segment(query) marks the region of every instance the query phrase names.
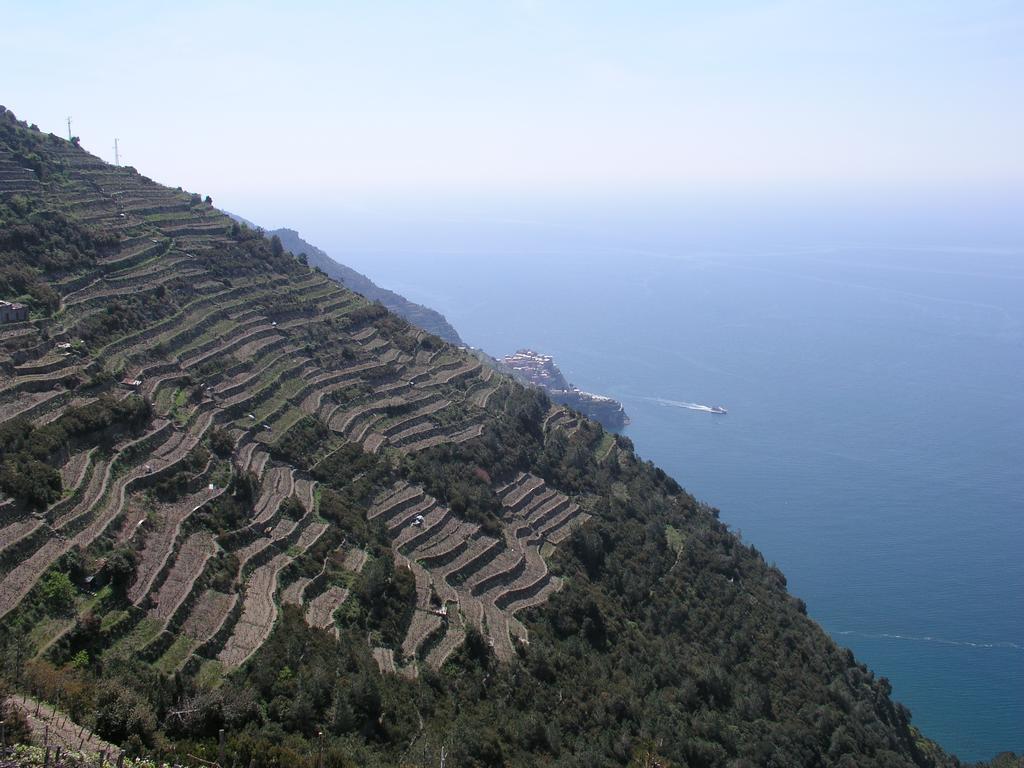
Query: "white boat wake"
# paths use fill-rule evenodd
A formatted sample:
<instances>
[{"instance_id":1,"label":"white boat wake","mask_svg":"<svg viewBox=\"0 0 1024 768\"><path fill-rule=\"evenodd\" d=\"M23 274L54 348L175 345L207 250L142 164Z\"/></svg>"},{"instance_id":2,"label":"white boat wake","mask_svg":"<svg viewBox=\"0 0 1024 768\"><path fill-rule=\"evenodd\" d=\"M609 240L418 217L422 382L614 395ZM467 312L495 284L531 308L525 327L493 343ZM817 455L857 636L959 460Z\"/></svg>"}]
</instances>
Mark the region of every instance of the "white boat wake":
<instances>
[{"instance_id":1,"label":"white boat wake","mask_svg":"<svg viewBox=\"0 0 1024 768\"><path fill-rule=\"evenodd\" d=\"M644 397L645 400L656 403L660 405L710 413L723 413L724 411L721 406L715 407L703 404L653 397Z\"/></svg>"},{"instance_id":2,"label":"white boat wake","mask_svg":"<svg viewBox=\"0 0 1024 768\"><path fill-rule=\"evenodd\" d=\"M1024 646L1010 641L992 642L987 642L963 640L952 640L930 636L914 636L891 633L867 633L854 630L831 632L835 635L853 635L873 639L882 639L934 643L951 646L992 649L1024 650Z\"/></svg>"}]
</instances>

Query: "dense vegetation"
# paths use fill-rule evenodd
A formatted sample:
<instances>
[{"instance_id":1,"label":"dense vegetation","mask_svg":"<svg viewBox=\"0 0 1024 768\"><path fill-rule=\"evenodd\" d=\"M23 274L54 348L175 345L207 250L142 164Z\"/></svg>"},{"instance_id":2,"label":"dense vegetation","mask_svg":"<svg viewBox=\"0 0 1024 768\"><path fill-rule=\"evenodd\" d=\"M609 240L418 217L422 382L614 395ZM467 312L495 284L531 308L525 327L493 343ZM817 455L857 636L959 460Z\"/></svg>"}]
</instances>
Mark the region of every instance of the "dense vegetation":
<instances>
[{"instance_id":1,"label":"dense vegetation","mask_svg":"<svg viewBox=\"0 0 1024 768\"><path fill-rule=\"evenodd\" d=\"M92 406L67 409L57 420L38 427L25 419L15 419L0 426L0 490L35 508L41 508L59 498L63 489L60 476L54 467L60 454L66 455L76 444L108 450L118 435L136 433L148 420L151 412L149 403L137 396L118 400L104 394Z\"/></svg>"},{"instance_id":2,"label":"dense vegetation","mask_svg":"<svg viewBox=\"0 0 1024 768\"><path fill-rule=\"evenodd\" d=\"M58 275L94 264L98 255L114 246L118 238L110 233L96 232L72 222L62 213L50 210L40 210L34 202L23 196L15 196L6 203L0 202L0 295L25 301L31 309L50 314L58 308L60 297L43 276Z\"/></svg>"},{"instance_id":3,"label":"dense vegetation","mask_svg":"<svg viewBox=\"0 0 1024 768\"><path fill-rule=\"evenodd\" d=\"M61 293L49 316L8 337L1 362L13 385L0 391L0 477L4 501L0 637L0 688L38 696L131 753L216 760L221 728L233 764L361 766L452 766L944 766L956 763L914 729L906 709L891 701L889 685L832 642L787 592L784 576L657 467L638 459L628 441L574 416L559 426L547 396L481 370L475 360L331 283L260 232L228 221L199 197L155 187L127 169L116 171L3 115L6 151L37 159L47 195L2 209L7 224L25 236L7 245L40 286ZM491 545L482 555L518 562L506 489L525 473L537 480L557 508L581 513L567 537L533 543L558 586L518 615L530 635L501 657L491 622L466 621L465 634L437 666L426 662L439 634L428 629L419 650L406 655L402 645L417 617L451 630L460 608L432 609L441 600L401 563L424 521L394 526L379 501L409 492L402 514L418 509ZM92 279L107 246L127 236L159 246L126 267L129 283ZM112 184L137 206L80 220L68 198L107 204ZM47 379L53 337L74 340L75 355ZM143 393L117 388L120 374L142 372ZM76 460L86 467L73 493L60 478ZM8 707L9 733L28 734L22 710ZM267 636L245 647L270 606ZM51 243L53 261L36 260L33 243ZM504 577L501 571L474 584L480 595ZM313 603L333 597L320 623ZM65 301L77 290L96 291L77 304Z\"/></svg>"}]
</instances>

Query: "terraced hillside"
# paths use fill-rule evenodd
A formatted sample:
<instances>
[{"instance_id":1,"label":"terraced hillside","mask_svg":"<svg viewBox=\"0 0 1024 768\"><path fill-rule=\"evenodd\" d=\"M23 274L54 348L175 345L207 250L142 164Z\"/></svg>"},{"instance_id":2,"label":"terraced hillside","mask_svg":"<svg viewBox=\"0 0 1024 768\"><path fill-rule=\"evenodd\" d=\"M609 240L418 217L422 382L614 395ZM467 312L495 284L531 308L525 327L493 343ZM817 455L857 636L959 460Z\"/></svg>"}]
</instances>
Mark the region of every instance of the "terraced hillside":
<instances>
[{"instance_id":1,"label":"terraced hillside","mask_svg":"<svg viewBox=\"0 0 1024 768\"><path fill-rule=\"evenodd\" d=\"M263 236L231 220L198 195L158 185L129 168L112 167L65 140L33 130L4 111L0 121L0 297L28 304L30 320L0 327L0 615L6 677L24 692L62 703L101 739L144 751L170 750L177 739L211 759L216 731L229 730L239 762L302 764L305 740L327 731L336 764L436 764L440 748L452 750L452 764L616 764L659 751L681 765L738 765L775 754L780 765L815 754L827 766L854 752L871 765L933 765L945 758L909 728L907 712L887 699L887 685L830 642L784 591L784 578L661 472L637 459L628 443L344 288ZM131 701L131 718L110 702Z\"/></svg>"},{"instance_id":2,"label":"terraced hillside","mask_svg":"<svg viewBox=\"0 0 1024 768\"><path fill-rule=\"evenodd\" d=\"M494 374L477 360L411 327L236 225L205 202L180 191L163 188L128 170L113 168L64 141L44 141L53 183L10 187L34 215L65 215L70 226L92 226L117 235L76 270L43 275L60 297L55 312L5 329L4 424L25 432L29 442L44 424L58 425L101 401L138 402L147 414L103 451L76 439L73 451L47 456L61 476L58 499L34 506L12 486L6 505L4 581L0 588L0 618L8 614L73 550L99 560L114 546L129 544L136 556L134 577L127 594L133 606L174 603L179 607L138 620L154 638L145 647L151 656L191 614L189 609L208 583L202 571L230 556L234 567L229 595L237 596L214 637L190 657L234 668L249 658L269 635L276 618L281 572L309 553L328 527L316 508L315 481L307 478L312 456L297 457L288 450L310 429L323 432L322 452L346 444L359 445L395 468L404 456L444 444L478 439L486 426L486 411L473 399ZM235 530L203 532L196 515L214 504L244 471L254 482L254 501ZM268 273L230 275L227 262L264 257ZM408 516L393 520L390 510L388 532L400 544L418 530ZM305 511L294 520L281 513L286 501L298 497ZM511 652L506 633L496 628L487 633L507 657ZM110 328L110 316L123 308L133 316L131 325ZM317 627L331 626L331 613L314 609ZM481 631L483 613L466 591ZM312 608L323 595L341 595L335 585L309 602ZM219 457L207 448L214 435L221 448ZM452 591L452 611L459 611L459 595ZM423 499L423 489L400 482Z\"/></svg>"}]
</instances>

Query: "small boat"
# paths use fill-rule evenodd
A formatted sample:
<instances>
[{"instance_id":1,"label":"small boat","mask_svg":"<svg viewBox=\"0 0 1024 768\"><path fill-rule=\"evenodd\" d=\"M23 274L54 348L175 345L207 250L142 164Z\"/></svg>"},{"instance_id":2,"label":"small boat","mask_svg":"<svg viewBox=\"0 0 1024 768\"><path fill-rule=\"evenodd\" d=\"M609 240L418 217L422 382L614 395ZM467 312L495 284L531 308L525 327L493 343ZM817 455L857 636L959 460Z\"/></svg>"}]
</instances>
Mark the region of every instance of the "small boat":
<instances>
[{"instance_id":1,"label":"small boat","mask_svg":"<svg viewBox=\"0 0 1024 768\"><path fill-rule=\"evenodd\" d=\"M727 414L727 410L724 406L718 405L719 406L714 406L710 408L710 412L716 414Z\"/></svg>"}]
</instances>

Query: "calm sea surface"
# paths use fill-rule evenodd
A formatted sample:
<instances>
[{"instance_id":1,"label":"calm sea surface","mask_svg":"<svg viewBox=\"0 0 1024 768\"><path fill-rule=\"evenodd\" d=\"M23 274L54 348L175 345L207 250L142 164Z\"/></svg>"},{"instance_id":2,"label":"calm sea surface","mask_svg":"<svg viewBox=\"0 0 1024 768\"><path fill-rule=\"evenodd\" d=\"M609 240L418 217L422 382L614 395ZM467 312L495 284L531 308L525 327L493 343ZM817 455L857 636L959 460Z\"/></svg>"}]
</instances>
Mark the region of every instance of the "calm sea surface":
<instances>
[{"instance_id":1,"label":"calm sea surface","mask_svg":"<svg viewBox=\"0 0 1024 768\"><path fill-rule=\"evenodd\" d=\"M668 252L658 256L564 249L557 253L494 252L493 241L456 253L395 250L373 253L327 242L329 252L386 286L444 312L467 342L498 356L525 346L554 355L570 382L622 400L633 422L626 430L640 454L666 469L694 494L720 508L722 518L784 570L792 592L806 600L810 615L879 674L886 676L922 731L965 759L988 759L1000 750L1024 750L1024 256L1007 251L837 248L773 252ZM687 408L687 404L725 405L726 417Z\"/></svg>"}]
</instances>

